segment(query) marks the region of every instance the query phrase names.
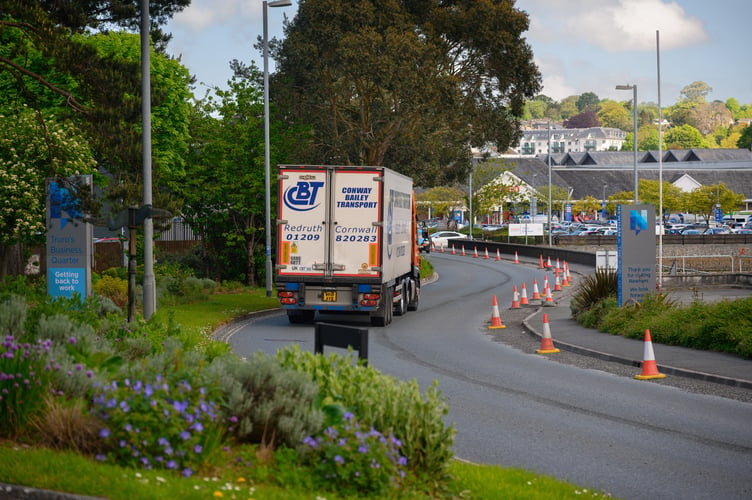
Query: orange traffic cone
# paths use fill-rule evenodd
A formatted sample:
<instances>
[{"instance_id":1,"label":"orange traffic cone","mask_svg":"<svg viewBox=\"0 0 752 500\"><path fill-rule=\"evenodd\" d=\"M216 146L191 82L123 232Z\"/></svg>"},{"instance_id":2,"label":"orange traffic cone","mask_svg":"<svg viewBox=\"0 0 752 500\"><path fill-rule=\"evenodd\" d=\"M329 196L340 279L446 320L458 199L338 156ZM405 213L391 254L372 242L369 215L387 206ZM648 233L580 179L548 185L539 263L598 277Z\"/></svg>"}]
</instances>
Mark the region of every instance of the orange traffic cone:
<instances>
[{"instance_id":1,"label":"orange traffic cone","mask_svg":"<svg viewBox=\"0 0 752 500\"><path fill-rule=\"evenodd\" d=\"M463 244L461 251L461 255L464 256L466 255L464 246Z\"/></svg>"},{"instance_id":2,"label":"orange traffic cone","mask_svg":"<svg viewBox=\"0 0 752 500\"><path fill-rule=\"evenodd\" d=\"M549 256L548 255L546 267L549 268L553 267L552 266L551 261L551 257Z\"/></svg>"},{"instance_id":3,"label":"orange traffic cone","mask_svg":"<svg viewBox=\"0 0 752 500\"><path fill-rule=\"evenodd\" d=\"M497 247L496 254L496 261L500 261L501 259L500 253L498 248Z\"/></svg>"},{"instance_id":4,"label":"orange traffic cone","mask_svg":"<svg viewBox=\"0 0 752 500\"><path fill-rule=\"evenodd\" d=\"M521 286L521 293L520 304L523 305L528 305L529 303L527 295L526 284L523 282Z\"/></svg>"},{"instance_id":5,"label":"orange traffic cone","mask_svg":"<svg viewBox=\"0 0 752 500\"><path fill-rule=\"evenodd\" d=\"M514 264L519 264L518 254L516 250L515 253Z\"/></svg>"},{"instance_id":6,"label":"orange traffic cone","mask_svg":"<svg viewBox=\"0 0 752 500\"><path fill-rule=\"evenodd\" d=\"M544 269L544 263L543 258L541 253L539 256L539 267L540 269Z\"/></svg>"},{"instance_id":7,"label":"orange traffic cone","mask_svg":"<svg viewBox=\"0 0 752 500\"><path fill-rule=\"evenodd\" d=\"M643 362L642 365L642 371L640 375L637 375L633 378L640 380L647 380L664 378L667 376L658 372L649 329L646 329L645 333Z\"/></svg>"},{"instance_id":8,"label":"orange traffic cone","mask_svg":"<svg viewBox=\"0 0 752 500\"><path fill-rule=\"evenodd\" d=\"M556 259L556 263L555 268L557 271L560 270L560 261L558 257Z\"/></svg>"},{"instance_id":9,"label":"orange traffic cone","mask_svg":"<svg viewBox=\"0 0 752 500\"><path fill-rule=\"evenodd\" d=\"M566 261L563 261L562 272L563 275L562 280L562 286L572 286L569 282L568 271L568 265Z\"/></svg>"},{"instance_id":10,"label":"orange traffic cone","mask_svg":"<svg viewBox=\"0 0 752 500\"><path fill-rule=\"evenodd\" d=\"M485 252L484 259L488 260L489 258L488 250L486 247Z\"/></svg>"},{"instance_id":11,"label":"orange traffic cone","mask_svg":"<svg viewBox=\"0 0 752 500\"><path fill-rule=\"evenodd\" d=\"M440 244L440 248L439 252L442 253L446 252L445 251L444 248L444 244L442 243Z\"/></svg>"},{"instance_id":12,"label":"orange traffic cone","mask_svg":"<svg viewBox=\"0 0 752 500\"><path fill-rule=\"evenodd\" d=\"M452 255L456 255L456 252L454 244L452 244L452 249L451 253Z\"/></svg>"},{"instance_id":13,"label":"orange traffic cone","mask_svg":"<svg viewBox=\"0 0 752 500\"><path fill-rule=\"evenodd\" d=\"M540 349L535 351L540 354L557 353L561 351L554 346L552 337L551 336L550 327L548 319L548 316L545 312L543 315L543 334Z\"/></svg>"},{"instance_id":14,"label":"orange traffic cone","mask_svg":"<svg viewBox=\"0 0 752 500\"><path fill-rule=\"evenodd\" d=\"M545 290L550 287L547 275L544 275L544 285L543 283L544 296L545 298Z\"/></svg>"},{"instance_id":15,"label":"orange traffic cone","mask_svg":"<svg viewBox=\"0 0 752 500\"><path fill-rule=\"evenodd\" d=\"M549 287L547 283L545 289L544 287L545 298L542 303L543 306L553 306L555 305L553 300L550 285Z\"/></svg>"},{"instance_id":16,"label":"orange traffic cone","mask_svg":"<svg viewBox=\"0 0 752 500\"><path fill-rule=\"evenodd\" d=\"M501 318L500 317L498 305L496 295L493 295L493 307L492 314L491 323L489 327L491 329L495 329L506 328L506 326L502 324Z\"/></svg>"},{"instance_id":17,"label":"orange traffic cone","mask_svg":"<svg viewBox=\"0 0 752 500\"><path fill-rule=\"evenodd\" d=\"M555 273L555 280L554 291L560 291L562 290L559 272L559 268L556 268Z\"/></svg>"},{"instance_id":18,"label":"orange traffic cone","mask_svg":"<svg viewBox=\"0 0 752 500\"><path fill-rule=\"evenodd\" d=\"M541 298L538 287L537 281L535 278L533 281L533 288L532 299L535 300L540 300Z\"/></svg>"},{"instance_id":19,"label":"orange traffic cone","mask_svg":"<svg viewBox=\"0 0 752 500\"><path fill-rule=\"evenodd\" d=\"M516 285L514 285L513 290L513 298L512 303L510 309L515 309L520 308L519 297L519 293Z\"/></svg>"},{"instance_id":20,"label":"orange traffic cone","mask_svg":"<svg viewBox=\"0 0 752 500\"><path fill-rule=\"evenodd\" d=\"M479 257L477 249L477 247L474 247L474 252L473 256L474 258L478 258Z\"/></svg>"}]
</instances>

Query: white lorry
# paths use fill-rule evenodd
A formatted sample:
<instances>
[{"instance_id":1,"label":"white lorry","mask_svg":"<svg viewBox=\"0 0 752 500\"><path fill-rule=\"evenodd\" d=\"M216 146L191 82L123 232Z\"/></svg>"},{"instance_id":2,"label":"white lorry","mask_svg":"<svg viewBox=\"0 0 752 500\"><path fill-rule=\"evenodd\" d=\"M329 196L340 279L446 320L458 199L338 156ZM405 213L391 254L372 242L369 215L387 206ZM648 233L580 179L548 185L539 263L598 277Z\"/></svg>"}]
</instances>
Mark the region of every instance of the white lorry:
<instances>
[{"instance_id":1,"label":"white lorry","mask_svg":"<svg viewBox=\"0 0 752 500\"><path fill-rule=\"evenodd\" d=\"M420 293L420 260L417 244L418 233L412 179L383 167L323 166L298 166L284 165L279 167L279 207L277 225L277 256L275 282L281 306L286 309L290 323L308 323L313 321L316 313L352 312L368 314L373 325L386 326L391 322L393 314L399 315L418 308Z\"/></svg>"}]
</instances>

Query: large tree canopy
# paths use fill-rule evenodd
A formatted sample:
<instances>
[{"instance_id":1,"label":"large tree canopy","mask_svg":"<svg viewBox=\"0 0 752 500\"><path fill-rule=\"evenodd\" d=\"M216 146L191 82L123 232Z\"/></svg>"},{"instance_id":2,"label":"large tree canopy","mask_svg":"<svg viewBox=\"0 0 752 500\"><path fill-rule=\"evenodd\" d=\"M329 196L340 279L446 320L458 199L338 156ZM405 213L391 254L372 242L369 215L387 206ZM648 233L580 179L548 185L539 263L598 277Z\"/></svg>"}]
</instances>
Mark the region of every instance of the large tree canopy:
<instances>
[{"instance_id":1,"label":"large tree canopy","mask_svg":"<svg viewBox=\"0 0 752 500\"><path fill-rule=\"evenodd\" d=\"M522 33L528 29L528 17L509 0L430 1L360 0L345 2L330 0L301 0L296 18L285 25L286 38L276 53L278 70L273 87L274 96L286 118L311 124L314 147L310 162L383 165L413 176L418 184L428 186L464 176L470 167L469 147L494 142L502 151L519 138L519 122L526 100L540 91L540 75Z\"/></svg>"}]
</instances>

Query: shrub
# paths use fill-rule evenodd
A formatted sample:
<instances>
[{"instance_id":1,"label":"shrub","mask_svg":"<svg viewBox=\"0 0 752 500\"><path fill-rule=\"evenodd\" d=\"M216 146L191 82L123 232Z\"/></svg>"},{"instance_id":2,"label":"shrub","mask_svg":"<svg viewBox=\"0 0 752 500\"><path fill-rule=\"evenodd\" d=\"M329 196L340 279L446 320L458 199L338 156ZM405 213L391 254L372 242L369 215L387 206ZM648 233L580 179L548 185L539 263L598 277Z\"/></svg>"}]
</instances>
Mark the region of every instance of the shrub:
<instances>
[{"instance_id":1,"label":"shrub","mask_svg":"<svg viewBox=\"0 0 752 500\"><path fill-rule=\"evenodd\" d=\"M213 361L208 375L218 381L224 395L224 412L233 422L232 433L236 439L243 442L260 443L262 448L275 448L282 444L292 448L300 447L305 437L320 431L324 421L324 414L313 406L318 393L318 386L306 375L283 367L273 358L260 354L249 360L242 360L234 355L221 356Z\"/></svg>"},{"instance_id":2,"label":"shrub","mask_svg":"<svg viewBox=\"0 0 752 500\"><path fill-rule=\"evenodd\" d=\"M224 433L215 401L216 393L203 387L194 387L186 380L172 381L168 378L158 375L152 379L141 380L117 379L98 388L92 400L94 414L103 420L105 426L99 432L107 451L97 456L99 460L109 460L122 466L179 470L186 477L190 476L200 467L207 462L220 447Z\"/></svg>"},{"instance_id":3,"label":"shrub","mask_svg":"<svg viewBox=\"0 0 752 500\"><path fill-rule=\"evenodd\" d=\"M302 352L297 345L280 350L277 355L282 365L310 375L319 385L323 403L340 403L351 411L360 423L394 435L402 444L402 453L406 456L411 469L417 473L438 480L443 479L449 461L453 455L452 448L455 430L452 425L447 426L443 419L448 411L448 405L441 395L435 381L422 396L416 381L404 382L382 374L372 367L353 363L351 357L339 356L333 353L328 356L318 355L308 352Z\"/></svg>"},{"instance_id":4,"label":"shrub","mask_svg":"<svg viewBox=\"0 0 752 500\"><path fill-rule=\"evenodd\" d=\"M30 418L37 414L44 406L44 395L48 393L50 389L51 372L55 368L49 359L50 341L38 341L34 343L21 342L11 335L7 335L0 345L0 416L0 435L13 436L18 433L22 433L28 423Z\"/></svg>"},{"instance_id":5,"label":"shrub","mask_svg":"<svg viewBox=\"0 0 752 500\"><path fill-rule=\"evenodd\" d=\"M570 307L573 315L576 319L583 313L604 299L617 295L618 279L617 273L603 268L598 268L594 274L586 276L580 283L578 288L572 297Z\"/></svg>"},{"instance_id":6,"label":"shrub","mask_svg":"<svg viewBox=\"0 0 752 500\"><path fill-rule=\"evenodd\" d=\"M67 449L92 456L102 450L102 443L98 433L102 427L102 422L90 413L87 402L82 399L69 399L48 395L45 399L45 405L44 412L32 419L31 424L36 431L35 435L43 444L56 449Z\"/></svg>"},{"instance_id":7,"label":"shrub","mask_svg":"<svg viewBox=\"0 0 752 500\"><path fill-rule=\"evenodd\" d=\"M311 452L306 455L306 462L312 469L315 483L324 489L334 491L343 496L385 496L391 487L397 487L405 476L404 468L408 460L399 453L401 443L392 435L384 436L378 431L358 423L353 414L348 412L344 416L343 422L339 425L329 427L319 436L306 438L305 443Z\"/></svg>"},{"instance_id":8,"label":"shrub","mask_svg":"<svg viewBox=\"0 0 752 500\"><path fill-rule=\"evenodd\" d=\"M96 293L112 301L118 307L123 308L127 306L128 302L128 282L125 280L107 275L104 275L92 285L92 290Z\"/></svg>"}]
</instances>

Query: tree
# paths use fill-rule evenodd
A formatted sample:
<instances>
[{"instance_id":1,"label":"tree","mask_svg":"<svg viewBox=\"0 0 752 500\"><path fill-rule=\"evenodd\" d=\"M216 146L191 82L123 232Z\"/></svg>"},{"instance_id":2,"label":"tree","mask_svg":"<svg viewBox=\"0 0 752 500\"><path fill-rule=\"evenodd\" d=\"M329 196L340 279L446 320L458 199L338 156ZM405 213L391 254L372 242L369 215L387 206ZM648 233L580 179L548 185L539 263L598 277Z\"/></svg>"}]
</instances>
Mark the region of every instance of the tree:
<instances>
[{"instance_id":1,"label":"tree","mask_svg":"<svg viewBox=\"0 0 752 500\"><path fill-rule=\"evenodd\" d=\"M680 149L703 148L708 148L709 144L698 130L690 125L685 124L678 127L671 127L664 135L664 139L669 149Z\"/></svg>"},{"instance_id":2,"label":"tree","mask_svg":"<svg viewBox=\"0 0 752 500\"><path fill-rule=\"evenodd\" d=\"M642 126L638 130L638 150L649 151L659 149L659 135L657 126L651 124ZM627 149L632 150L631 146ZM663 145L665 148L665 139Z\"/></svg>"},{"instance_id":3,"label":"tree","mask_svg":"<svg viewBox=\"0 0 752 500\"><path fill-rule=\"evenodd\" d=\"M742 132L740 137L736 145L740 148L752 149L752 126L747 126Z\"/></svg>"},{"instance_id":4,"label":"tree","mask_svg":"<svg viewBox=\"0 0 752 500\"><path fill-rule=\"evenodd\" d=\"M568 120L564 121L564 128L584 128L599 127L600 125L599 119L594 111L587 111L574 116Z\"/></svg>"},{"instance_id":5,"label":"tree","mask_svg":"<svg viewBox=\"0 0 752 500\"><path fill-rule=\"evenodd\" d=\"M383 165L413 176L417 184L428 186L464 177L470 167L469 147L493 142L502 151L519 140L519 119L526 101L540 91L540 75L532 59L532 50L521 35L529 28L529 18L508 0L493 1L399 2L392 0L360 0L352 2L329 0L307 0L301 3L296 17L285 24L285 39L276 55L278 72L275 76L276 101L286 119L299 120L311 126L315 148L309 160L318 163L372 164Z\"/></svg>"},{"instance_id":6,"label":"tree","mask_svg":"<svg viewBox=\"0 0 752 500\"><path fill-rule=\"evenodd\" d=\"M10 246L29 243L45 231L45 182L47 178L62 178L73 175L94 173L95 163L87 141L71 122L61 122L51 117L42 115L26 106L21 106L9 114L0 115L0 198L2 205L0 216L0 280L6 276Z\"/></svg>"},{"instance_id":7,"label":"tree","mask_svg":"<svg viewBox=\"0 0 752 500\"><path fill-rule=\"evenodd\" d=\"M596 113L601 126L615 128L623 130L628 130L632 128L632 114L623 104L610 100L606 100L601 103L600 110Z\"/></svg>"},{"instance_id":8,"label":"tree","mask_svg":"<svg viewBox=\"0 0 752 500\"><path fill-rule=\"evenodd\" d=\"M715 185L705 185L699 187L687 194L686 199L686 211L697 214L702 216L706 223L713 217L717 205L719 203L723 212L732 212L742 203L744 196L736 193L726 187L724 183L720 183Z\"/></svg>"},{"instance_id":9,"label":"tree","mask_svg":"<svg viewBox=\"0 0 752 500\"><path fill-rule=\"evenodd\" d=\"M662 185L663 203L664 212L669 212L686 211L684 193L678 187L665 180ZM660 198L660 193L659 188L661 184L656 180L638 179L639 201L642 203L655 205L657 214L659 214ZM628 194L633 197L633 191Z\"/></svg>"},{"instance_id":10,"label":"tree","mask_svg":"<svg viewBox=\"0 0 752 500\"><path fill-rule=\"evenodd\" d=\"M234 60L232 66L234 73L228 84L229 90L215 89L215 95L210 94L197 103L190 121L191 134L193 141L186 179L178 192L185 201L183 213L188 223L201 234L207 275L221 279L244 276L247 284L253 286L259 281L264 264L263 241L265 237L265 165L263 113L263 89L259 83L261 74L254 65L248 67ZM286 129L276 120L270 123L271 162L276 165L283 158L296 156L289 151L299 146L300 135L293 129Z\"/></svg>"},{"instance_id":11,"label":"tree","mask_svg":"<svg viewBox=\"0 0 752 500\"><path fill-rule=\"evenodd\" d=\"M693 108L690 114L690 119L689 123L700 131L704 135L708 134L719 127L729 127L734 121L731 113L723 102L715 101L710 103L703 103Z\"/></svg>"},{"instance_id":12,"label":"tree","mask_svg":"<svg viewBox=\"0 0 752 500\"><path fill-rule=\"evenodd\" d=\"M578 96L570 96L561 100L561 115L563 119L568 119L575 115L577 115L580 111L577 106Z\"/></svg>"},{"instance_id":13,"label":"tree","mask_svg":"<svg viewBox=\"0 0 752 500\"><path fill-rule=\"evenodd\" d=\"M590 111L593 112L597 111L600 101L599 97L595 93L591 92L586 92L579 96L577 103L577 107L580 112L581 113Z\"/></svg>"},{"instance_id":14,"label":"tree","mask_svg":"<svg viewBox=\"0 0 752 500\"><path fill-rule=\"evenodd\" d=\"M526 105L529 112L531 118L539 119L544 117L545 112L547 105L544 101L533 99L534 100L527 101Z\"/></svg>"},{"instance_id":15,"label":"tree","mask_svg":"<svg viewBox=\"0 0 752 500\"><path fill-rule=\"evenodd\" d=\"M430 206L434 216L441 216L447 218L451 215L452 210L464 207L464 199L466 195L465 191L456 186L451 187L445 186L438 186L429 189L415 196L419 204L427 204Z\"/></svg>"},{"instance_id":16,"label":"tree","mask_svg":"<svg viewBox=\"0 0 752 500\"><path fill-rule=\"evenodd\" d=\"M680 91L681 99L699 104L705 102L705 97L713 90L707 83L700 81L696 81L686 86Z\"/></svg>"}]
</instances>

